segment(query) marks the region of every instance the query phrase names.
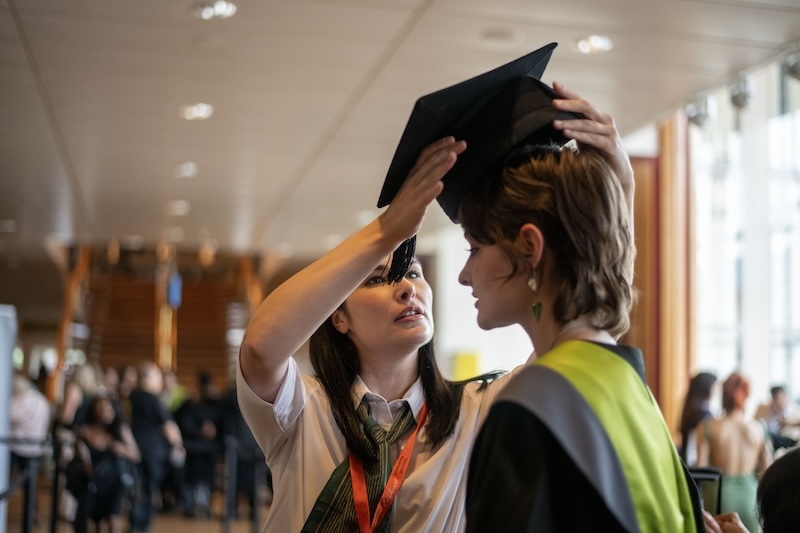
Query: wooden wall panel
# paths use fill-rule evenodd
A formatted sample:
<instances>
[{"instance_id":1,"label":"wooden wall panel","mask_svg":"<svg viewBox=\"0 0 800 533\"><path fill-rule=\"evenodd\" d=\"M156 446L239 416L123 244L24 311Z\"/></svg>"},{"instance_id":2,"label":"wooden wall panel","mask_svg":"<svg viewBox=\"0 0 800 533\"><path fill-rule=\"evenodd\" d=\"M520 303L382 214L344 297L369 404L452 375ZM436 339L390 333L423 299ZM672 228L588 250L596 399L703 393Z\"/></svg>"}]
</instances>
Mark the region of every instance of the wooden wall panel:
<instances>
[{"instance_id":1,"label":"wooden wall panel","mask_svg":"<svg viewBox=\"0 0 800 533\"><path fill-rule=\"evenodd\" d=\"M659 293L659 239L658 226L659 214L658 191L658 160L654 158L631 158L636 181L634 218L635 238L637 253L634 269L634 286L639 294L631 315L631 327L622 342L638 347L643 350L648 383L657 399L659 395Z\"/></svg>"}]
</instances>

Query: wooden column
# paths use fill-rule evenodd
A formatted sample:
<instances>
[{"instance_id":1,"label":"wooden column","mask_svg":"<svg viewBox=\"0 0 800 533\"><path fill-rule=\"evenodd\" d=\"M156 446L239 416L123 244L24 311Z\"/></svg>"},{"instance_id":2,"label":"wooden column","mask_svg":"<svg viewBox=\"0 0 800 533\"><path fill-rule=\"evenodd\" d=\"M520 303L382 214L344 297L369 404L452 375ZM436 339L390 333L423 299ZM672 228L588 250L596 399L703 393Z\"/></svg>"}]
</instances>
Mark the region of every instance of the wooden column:
<instances>
[{"instance_id":1,"label":"wooden column","mask_svg":"<svg viewBox=\"0 0 800 533\"><path fill-rule=\"evenodd\" d=\"M677 430L690 370L694 367L695 358L693 288L694 257L693 250L693 230L691 202L691 191L688 168L687 122L684 115L676 115L662 125L660 132L660 177L658 190L660 215L659 230L660 239L659 278L660 309L659 346L659 392L658 400L670 429Z\"/></svg>"},{"instance_id":2,"label":"wooden column","mask_svg":"<svg viewBox=\"0 0 800 533\"><path fill-rule=\"evenodd\" d=\"M89 270L90 264L91 252L89 247L85 246L80 249L76 263L69 275L65 292L64 304L61 318L56 337L56 351L58 360L53 372L48 378L46 388L47 397L52 402L59 401L62 377L64 369L64 356L69 344L68 340L72 325L75 306L81 296L82 284Z\"/></svg>"},{"instance_id":3,"label":"wooden column","mask_svg":"<svg viewBox=\"0 0 800 533\"><path fill-rule=\"evenodd\" d=\"M634 286L639 296L631 314L631 326L622 342L642 349L644 355L647 381L656 398L659 397L659 306L659 278L658 189L659 183L658 158L631 158L636 182L634 205L634 223L637 254L634 266Z\"/></svg>"}]
</instances>

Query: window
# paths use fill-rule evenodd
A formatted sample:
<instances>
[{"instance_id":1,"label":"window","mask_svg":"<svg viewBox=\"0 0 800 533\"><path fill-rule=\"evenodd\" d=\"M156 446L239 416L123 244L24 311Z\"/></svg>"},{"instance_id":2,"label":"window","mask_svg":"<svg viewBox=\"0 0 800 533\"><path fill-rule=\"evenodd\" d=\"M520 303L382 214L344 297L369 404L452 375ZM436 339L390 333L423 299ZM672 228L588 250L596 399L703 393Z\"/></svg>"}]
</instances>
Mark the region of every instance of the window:
<instances>
[{"instance_id":1,"label":"window","mask_svg":"<svg viewBox=\"0 0 800 533\"><path fill-rule=\"evenodd\" d=\"M785 384L792 397L800 397L800 81L789 78L779 61L750 74L752 97L746 109L738 110L731 104L727 87L709 94L710 120L701 128L692 125L690 135L691 171L694 184L696 253L697 339L698 370L712 370L721 380L737 368L751 380L753 401L765 401L771 384Z\"/></svg>"}]
</instances>

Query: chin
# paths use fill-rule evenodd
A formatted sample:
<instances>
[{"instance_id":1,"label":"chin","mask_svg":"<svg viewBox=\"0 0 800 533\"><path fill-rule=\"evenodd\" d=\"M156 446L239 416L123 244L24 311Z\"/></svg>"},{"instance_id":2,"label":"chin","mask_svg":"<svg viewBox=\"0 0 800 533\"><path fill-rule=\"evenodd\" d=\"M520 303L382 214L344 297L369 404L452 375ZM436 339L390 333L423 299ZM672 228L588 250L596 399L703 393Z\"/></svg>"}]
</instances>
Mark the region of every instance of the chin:
<instances>
[{"instance_id":1,"label":"chin","mask_svg":"<svg viewBox=\"0 0 800 533\"><path fill-rule=\"evenodd\" d=\"M487 331L499 328L506 327L515 323L515 322L508 320L504 320L500 318L494 317L489 317L483 316L479 313L477 317L477 325L482 329Z\"/></svg>"}]
</instances>

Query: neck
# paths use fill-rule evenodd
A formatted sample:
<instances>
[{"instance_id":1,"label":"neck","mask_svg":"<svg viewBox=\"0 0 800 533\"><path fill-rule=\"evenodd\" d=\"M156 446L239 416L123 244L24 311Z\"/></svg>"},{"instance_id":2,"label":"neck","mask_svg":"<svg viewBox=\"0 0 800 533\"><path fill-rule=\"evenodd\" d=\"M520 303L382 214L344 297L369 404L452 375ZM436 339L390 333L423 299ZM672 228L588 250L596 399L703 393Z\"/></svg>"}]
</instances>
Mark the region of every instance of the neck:
<instances>
[{"instance_id":1,"label":"neck","mask_svg":"<svg viewBox=\"0 0 800 533\"><path fill-rule=\"evenodd\" d=\"M371 392L379 395L389 402L402 398L418 377L417 366L417 352L412 356L406 357L400 362L394 360L388 361L366 357L362 357L360 361L360 376Z\"/></svg>"},{"instance_id":2,"label":"neck","mask_svg":"<svg viewBox=\"0 0 800 533\"><path fill-rule=\"evenodd\" d=\"M588 316L582 316L563 324L554 324L543 333L540 344L542 349L541 354L550 351L555 347L569 340L580 340L598 342L615 345L616 341L608 331L596 328L592 325Z\"/></svg>"}]
</instances>

